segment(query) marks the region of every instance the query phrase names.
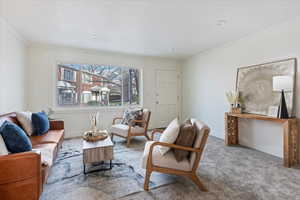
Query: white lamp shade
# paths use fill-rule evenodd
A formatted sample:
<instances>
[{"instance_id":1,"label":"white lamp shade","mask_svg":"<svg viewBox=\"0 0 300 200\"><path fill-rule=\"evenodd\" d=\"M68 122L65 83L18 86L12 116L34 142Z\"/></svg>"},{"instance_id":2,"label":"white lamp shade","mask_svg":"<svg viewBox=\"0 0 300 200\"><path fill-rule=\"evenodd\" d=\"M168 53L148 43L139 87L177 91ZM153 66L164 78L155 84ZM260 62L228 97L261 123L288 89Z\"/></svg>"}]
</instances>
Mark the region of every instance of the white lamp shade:
<instances>
[{"instance_id":1,"label":"white lamp shade","mask_svg":"<svg viewBox=\"0 0 300 200\"><path fill-rule=\"evenodd\" d=\"M273 79L273 91L279 91L283 90L286 91L291 91L293 88L293 80L291 76L274 76Z\"/></svg>"}]
</instances>

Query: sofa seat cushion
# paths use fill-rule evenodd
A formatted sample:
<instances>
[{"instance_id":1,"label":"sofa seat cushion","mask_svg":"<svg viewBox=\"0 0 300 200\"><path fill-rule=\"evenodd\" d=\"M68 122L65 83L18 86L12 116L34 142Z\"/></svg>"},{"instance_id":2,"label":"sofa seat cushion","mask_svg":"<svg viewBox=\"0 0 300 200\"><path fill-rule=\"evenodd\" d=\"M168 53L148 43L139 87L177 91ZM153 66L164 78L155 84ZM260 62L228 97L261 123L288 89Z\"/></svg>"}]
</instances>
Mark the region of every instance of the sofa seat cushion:
<instances>
[{"instance_id":1,"label":"sofa seat cushion","mask_svg":"<svg viewBox=\"0 0 300 200\"><path fill-rule=\"evenodd\" d=\"M41 160L42 164L48 166L52 166L56 155L57 149L57 144L53 143L50 143L46 144L42 144L34 145L33 147L33 151L41 154Z\"/></svg>"},{"instance_id":2,"label":"sofa seat cushion","mask_svg":"<svg viewBox=\"0 0 300 200\"><path fill-rule=\"evenodd\" d=\"M112 125L111 129L111 133L115 133L122 136L127 137L128 135L128 131L129 127L128 125L120 124L114 124L116 125ZM136 134L143 134L145 131L145 129L141 127L137 126L133 126L135 127L131 127L131 133Z\"/></svg>"},{"instance_id":3,"label":"sofa seat cushion","mask_svg":"<svg viewBox=\"0 0 300 200\"><path fill-rule=\"evenodd\" d=\"M30 139L33 146L36 145L41 144L52 143L56 143L56 144L60 143L63 138L64 132L64 130L49 130L48 132L42 135L38 136L31 136Z\"/></svg>"},{"instance_id":4,"label":"sofa seat cushion","mask_svg":"<svg viewBox=\"0 0 300 200\"><path fill-rule=\"evenodd\" d=\"M153 148L152 156L152 160L153 164L154 165L158 167L163 167L173 169L181 170L186 171L190 171L192 170L192 166L187 158L184 158L181 162L177 162L175 158L174 153L173 151L168 151L166 154L162 155L159 150L159 146L158 145ZM150 142L146 142L142 159L142 168L146 169L147 163L150 147L155 141L148 141Z\"/></svg>"}]
</instances>

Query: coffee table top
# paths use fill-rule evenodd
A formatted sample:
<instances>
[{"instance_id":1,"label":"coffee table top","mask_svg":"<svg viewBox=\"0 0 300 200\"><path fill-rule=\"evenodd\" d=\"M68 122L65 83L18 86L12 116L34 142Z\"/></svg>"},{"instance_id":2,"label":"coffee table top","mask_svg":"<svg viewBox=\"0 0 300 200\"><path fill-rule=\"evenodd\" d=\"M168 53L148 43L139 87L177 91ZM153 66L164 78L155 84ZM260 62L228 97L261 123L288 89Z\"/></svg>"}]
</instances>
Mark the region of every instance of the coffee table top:
<instances>
[{"instance_id":1,"label":"coffee table top","mask_svg":"<svg viewBox=\"0 0 300 200\"><path fill-rule=\"evenodd\" d=\"M95 142L89 142L85 140L83 140L83 150L89 149L98 148L110 147L114 145L112 141L110 136L109 135L106 139L97 141Z\"/></svg>"}]
</instances>

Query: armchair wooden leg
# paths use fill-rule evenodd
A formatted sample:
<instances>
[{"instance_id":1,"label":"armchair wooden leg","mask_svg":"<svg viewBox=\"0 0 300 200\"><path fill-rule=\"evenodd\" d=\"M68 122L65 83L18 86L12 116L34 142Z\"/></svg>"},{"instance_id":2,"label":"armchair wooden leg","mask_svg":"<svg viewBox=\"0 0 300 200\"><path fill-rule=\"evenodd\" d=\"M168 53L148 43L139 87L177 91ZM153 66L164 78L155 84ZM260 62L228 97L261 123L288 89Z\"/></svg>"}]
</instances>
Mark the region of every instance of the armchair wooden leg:
<instances>
[{"instance_id":1,"label":"armchair wooden leg","mask_svg":"<svg viewBox=\"0 0 300 200\"><path fill-rule=\"evenodd\" d=\"M188 177L198 186L201 191L207 192L208 190L207 189L201 181L197 176L198 175L194 174Z\"/></svg>"},{"instance_id":2,"label":"armchair wooden leg","mask_svg":"<svg viewBox=\"0 0 300 200\"><path fill-rule=\"evenodd\" d=\"M130 142L131 138L129 135L127 138L127 148L131 147L130 146Z\"/></svg>"},{"instance_id":3,"label":"armchair wooden leg","mask_svg":"<svg viewBox=\"0 0 300 200\"><path fill-rule=\"evenodd\" d=\"M150 178L152 171L147 169L146 172L146 174L144 184L144 190L148 191L149 189L149 184Z\"/></svg>"},{"instance_id":4,"label":"armchair wooden leg","mask_svg":"<svg viewBox=\"0 0 300 200\"><path fill-rule=\"evenodd\" d=\"M145 136L147 140L151 140L150 137L149 137L147 132L146 131Z\"/></svg>"}]
</instances>

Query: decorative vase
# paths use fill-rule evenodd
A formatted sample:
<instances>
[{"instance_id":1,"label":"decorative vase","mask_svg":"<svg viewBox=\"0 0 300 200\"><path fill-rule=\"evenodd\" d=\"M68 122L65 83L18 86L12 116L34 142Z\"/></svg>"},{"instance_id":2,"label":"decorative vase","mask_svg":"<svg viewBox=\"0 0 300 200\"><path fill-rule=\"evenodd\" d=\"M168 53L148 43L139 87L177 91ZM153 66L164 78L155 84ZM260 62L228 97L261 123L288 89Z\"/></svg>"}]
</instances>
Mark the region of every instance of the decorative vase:
<instances>
[{"instance_id":1,"label":"decorative vase","mask_svg":"<svg viewBox=\"0 0 300 200\"><path fill-rule=\"evenodd\" d=\"M97 131L97 123L99 119L99 113L97 112L96 114L91 114L90 116L90 120L93 134L94 133L98 132Z\"/></svg>"}]
</instances>

